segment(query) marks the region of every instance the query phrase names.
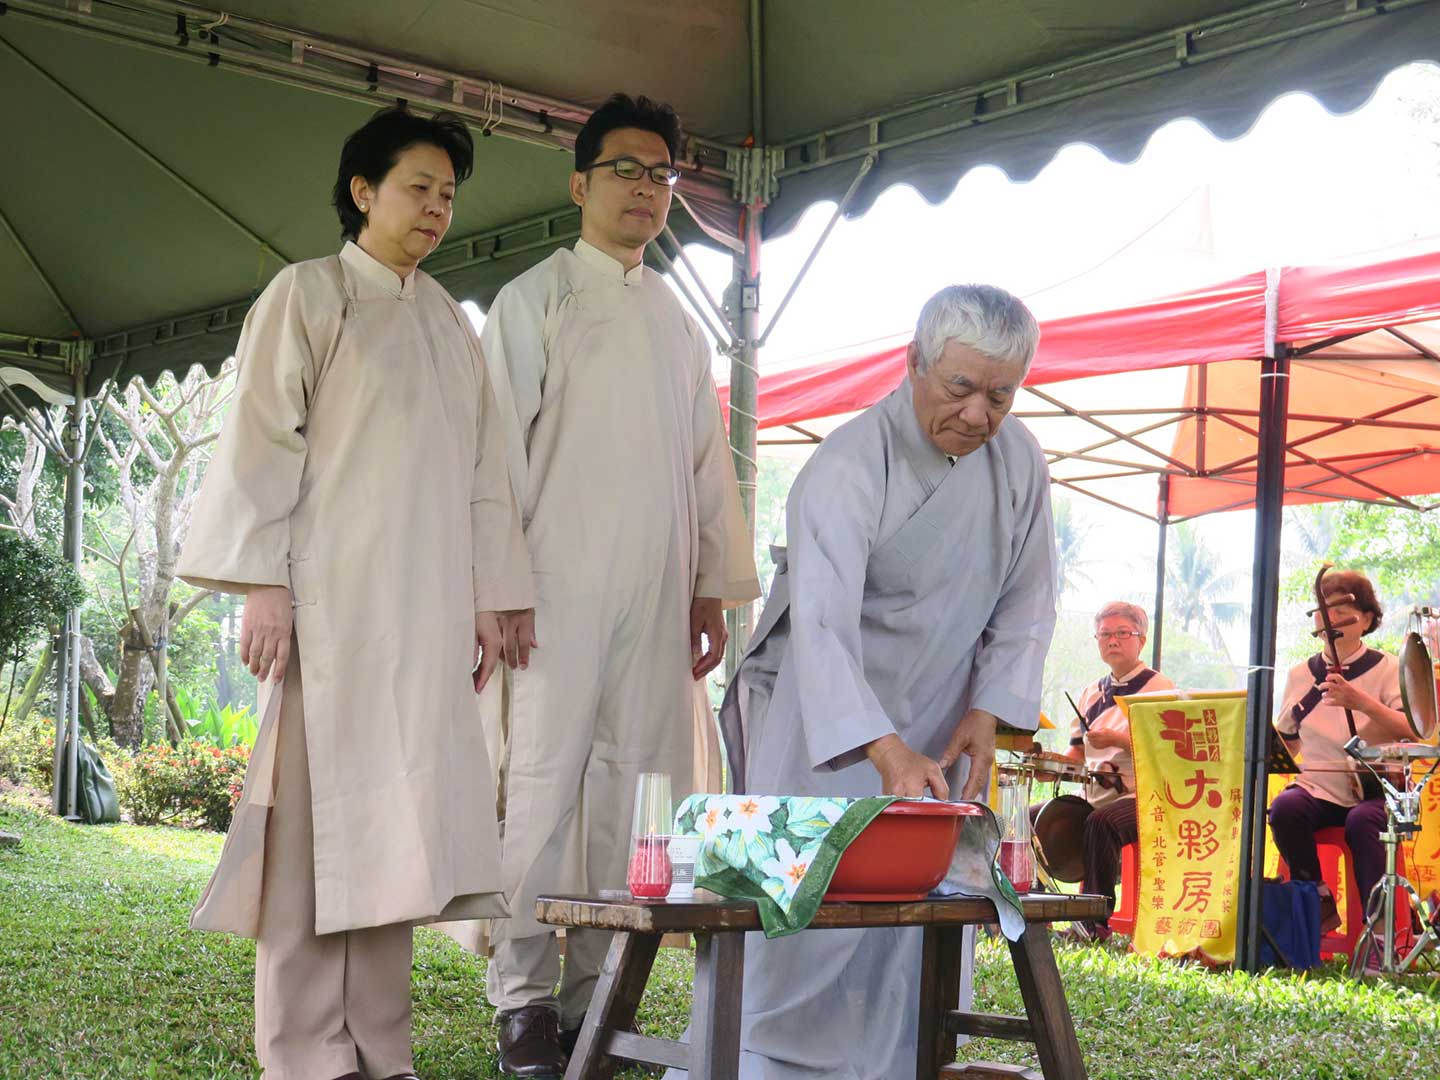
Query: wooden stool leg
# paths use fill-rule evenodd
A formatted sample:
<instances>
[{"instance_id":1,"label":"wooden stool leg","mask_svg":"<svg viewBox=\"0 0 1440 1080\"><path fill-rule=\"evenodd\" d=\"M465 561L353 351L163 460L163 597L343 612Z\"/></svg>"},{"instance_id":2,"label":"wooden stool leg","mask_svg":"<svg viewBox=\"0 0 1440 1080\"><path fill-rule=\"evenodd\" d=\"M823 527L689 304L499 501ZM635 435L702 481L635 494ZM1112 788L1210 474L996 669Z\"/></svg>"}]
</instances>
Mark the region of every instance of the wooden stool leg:
<instances>
[{"instance_id":1,"label":"wooden stool leg","mask_svg":"<svg viewBox=\"0 0 1440 1080\"><path fill-rule=\"evenodd\" d=\"M956 1055L956 1037L947 1032L946 1017L958 1004L963 955L963 928L930 925L924 928L920 977L920 994L917 1049L916 1080L935 1080L942 1068L953 1063Z\"/></svg>"},{"instance_id":2,"label":"wooden stool leg","mask_svg":"<svg viewBox=\"0 0 1440 1080\"><path fill-rule=\"evenodd\" d=\"M689 1080L738 1080L740 1045L740 1029L744 959L744 934L739 932L709 933L697 932L695 936L695 977L689 1041L690 1051Z\"/></svg>"},{"instance_id":3,"label":"wooden stool leg","mask_svg":"<svg viewBox=\"0 0 1440 1080\"><path fill-rule=\"evenodd\" d=\"M565 1080L592 1080L600 1075L607 1059L605 1051L607 1035L611 1030L626 1030L633 1021L646 985L661 939L661 935L616 932L612 940L565 1075Z\"/></svg>"},{"instance_id":4,"label":"wooden stool leg","mask_svg":"<svg viewBox=\"0 0 1440 1080\"><path fill-rule=\"evenodd\" d=\"M1036 923L1029 925L1019 941L1008 943L1045 1080L1087 1080L1087 1075L1050 943L1048 926Z\"/></svg>"}]
</instances>

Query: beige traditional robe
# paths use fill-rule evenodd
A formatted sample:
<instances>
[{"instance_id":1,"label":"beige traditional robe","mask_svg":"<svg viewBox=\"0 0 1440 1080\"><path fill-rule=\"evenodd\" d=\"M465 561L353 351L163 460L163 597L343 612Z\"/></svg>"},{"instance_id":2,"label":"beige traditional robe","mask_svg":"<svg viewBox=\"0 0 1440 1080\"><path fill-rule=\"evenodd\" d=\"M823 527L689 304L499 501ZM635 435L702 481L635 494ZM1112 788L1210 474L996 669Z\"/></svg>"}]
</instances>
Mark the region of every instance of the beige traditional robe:
<instances>
[{"instance_id":1,"label":"beige traditional robe","mask_svg":"<svg viewBox=\"0 0 1440 1080\"><path fill-rule=\"evenodd\" d=\"M708 342L662 280L644 266L626 273L618 262L583 241L557 253L501 290L481 334L486 360L497 383L507 379L514 394L507 449L535 573L537 648L527 670L509 675L502 710L485 710L497 744L503 745L503 868L513 916L505 931L515 938L551 932L532 920L536 894L624 887L635 779L641 771L669 772L677 799L693 789L692 768L715 769L714 722L690 673L689 609L696 596L719 598L732 606L760 595L753 555L711 372ZM697 729L712 747L698 755L694 746Z\"/></svg>"},{"instance_id":2,"label":"beige traditional robe","mask_svg":"<svg viewBox=\"0 0 1440 1080\"><path fill-rule=\"evenodd\" d=\"M278 274L248 314L239 347L237 392L204 482L180 562L180 575L194 585L236 592L254 585L288 585L294 596L313 798L317 934L438 918L504 916L491 768L476 714L471 674L475 612L529 607L533 598L528 559L508 478L491 382L468 318L440 285L421 271L402 279L349 242L338 256L296 264ZM261 729L219 866L191 921L194 927L255 936L267 816L272 803L279 690L269 682L261 687Z\"/></svg>"}]
</instances>

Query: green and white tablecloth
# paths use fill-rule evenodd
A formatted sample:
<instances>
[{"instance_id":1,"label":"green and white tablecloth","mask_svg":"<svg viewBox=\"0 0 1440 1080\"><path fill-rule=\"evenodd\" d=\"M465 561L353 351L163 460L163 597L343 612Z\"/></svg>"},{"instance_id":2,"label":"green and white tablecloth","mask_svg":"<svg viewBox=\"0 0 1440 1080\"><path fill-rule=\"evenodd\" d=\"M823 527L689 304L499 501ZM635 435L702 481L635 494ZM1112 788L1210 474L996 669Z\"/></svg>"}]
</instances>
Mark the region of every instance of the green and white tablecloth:
<instances>
[{"instance_id":1,"label":"green and white tablecloth","mask_svg":"<svg viewBox=\"0 0 1440 1080\"><path fill-rule=\"evenodd\" d=\"M838 797L697 794L685 799L675 815L675 835L697 837L701 841L695 869L695 885L725 897L755 900L767 938L779 937L805 929L814 917L846 847L895 799L891 797L846 798ZM932 895L985 897L995 903L1003 933L1013 941L1025 930L1018 896L995 862L999 841L999 829L989 808L977 803L984 813L965 816L948 876Z\"/></svg>"}]
</instances>

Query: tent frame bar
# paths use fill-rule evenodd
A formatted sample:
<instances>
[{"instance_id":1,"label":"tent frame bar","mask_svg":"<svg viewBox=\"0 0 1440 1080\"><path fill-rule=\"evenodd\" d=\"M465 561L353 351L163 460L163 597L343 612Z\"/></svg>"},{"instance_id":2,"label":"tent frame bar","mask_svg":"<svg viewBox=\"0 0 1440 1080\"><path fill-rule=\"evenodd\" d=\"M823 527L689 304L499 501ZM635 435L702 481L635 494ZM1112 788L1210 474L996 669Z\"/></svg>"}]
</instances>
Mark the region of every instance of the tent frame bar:
<instances>
[{"instance_id":1,"label":"tent frame bar","mask_svg":"<svg viewBox=\"0 0 1440 1080\"><path fill-rule=\"evenodd\" d=\"M773 149L782 160L775 177L783 179L883 151L906 146L1037 109L1068 102L1186 68L1230 57L1425 3L1432 0L1400 0L1363 4L1358 0L1314 0L1306 5L1284 0L1270 0L1248 8L1180 26L1133 41L1069 59L1061 63L1033 67L1008 76L972 84L857 117L777 144ZM883 131L888 122L932 114L946 117L965 104L970 106L970 115L885 139ZM1282 29L1251 34L1281 19L1288 23ZM1207 49L1211 41L1230 35L1230 43ZM831 149L837 142L847 149Z\"/></svg>"},{"instance_id":2,"label":"tent frame bar","mask_svg":"<svg viewBox=\"0 0 1440 1080\"><path fill-rule=\"evenodd\" d=\"M734 335L734 329L729 315L713 297L701 276L686 253L683 244L667 223L661 234L670 244L679 262L688 272L698 292L705 300L710 312L714 314L729 334ZM678 277L672 270L672 275L680 285ZM659 249L658 240L655 246Z\"/></svg>"},{"instance_id":3,"label":"tent frame bar","mask_svg":"<svg viewBox=\"0 0 1440 1080\"><path fill-rule=\"evenodd\" d=\"M0 227L15 246L75 330L83 334L84 330L78 318L61 293L53 280L43 267L5 214L0 209ZM0 44L8 44L0 37Z\"/></svg>"},{"instance_id":4,"label":"tent frame bar","mask_svg":"<svg viewBox=\"0 0 1440 1080\"><path fill-rule=\"evenodd\" d=\"M107 0L93 0L82 9L54 0L9 0L7 13L86 35L213 67L223 67L285 85L373 105L399 100L460 115L480 130L557 150L573 149L574 136L589 109L505 86L495 81L425 65L294 30L188 4L134 0L122 6ZM99 14L96 9L106 9L131 21ZM186 29L184 37L177 33L177 13ZM248 47L227 43L245 41Z\"/></svg>"},{"instance_id":5,"label":"tent frame bar","mask_svg":"<svg viewBox=\"0 0 1440 1080\"><path fill-rule=\"evenodd\" d=\"M259 247L286 263L294 261L274 244L255 232L198 187L168 164L13 44L0 37L0 46L6 49L26 66L77 107L87 116L119 139L164 175ZM84 332L74 314L66 307L73 323Z\"/></svg>"},{"instance_id":6,"label":"tent frame bar","mask_svg":"<svg viewBox=\"0 0 1440 1080\"><path fill-rule=\"evenodd\" d=\"M800 287L839 220L845 213L862 183L875 164L875 155L867 155L862 160L859 168L851 183L832 213L826 225L817 239L757 342L757 347L763 347L776 327L790 302Z\"/></svg>"},{"instance_id":7,"label":"tent frame bar","mask_svg":"<svg viewBox=\"0 0 1440 1080\"><path fill-rule=\"evenodd\" d=\"M427 272L443 282L446 278L478 264L515 256L579 238L579 212L573 205L521 219L498 228L468 235L445 244L427 262ZM96 340L96 359L119 357L160 343L169 344L235 328L241 324L253 301L252 296L162 320L142 324L99 336Z\"/></svg>"},{"instance_id":8,"label":"tent frame bar","mask_svg":"<svg viewBox=\"0 0 1440 1080\"><path fill-rule=\"evenodd\" d=\"M47 420L46 429L42 429L35 421L31 409L24 404L7 381L0 374L0 398L10 406L12 416L30 430L45 448L47 452L55 455L62 461L69 461L66 452L48 423L48 414L44 410L40 410Z\"/></svg>"},{"instance_id":9,"label":"tent frame bar","mask_svg":"<svg viewBox=\"0 0 1440 1080\"><path fill-rule=\"evenodd\" d=\"M713 338L720 353L728 355L735 346L733 340L726 332L716 328L710 317L710 312L702 306L678 271L677 267L659 243L656 241L651 243L649 249L658 260L678 290L696 314L698 320ZM707 302L714 308L714 303L701 285L701 290L705 295ZM722 317L722 323L728 328L728 321Z\"/></svg>"}]
</instances>

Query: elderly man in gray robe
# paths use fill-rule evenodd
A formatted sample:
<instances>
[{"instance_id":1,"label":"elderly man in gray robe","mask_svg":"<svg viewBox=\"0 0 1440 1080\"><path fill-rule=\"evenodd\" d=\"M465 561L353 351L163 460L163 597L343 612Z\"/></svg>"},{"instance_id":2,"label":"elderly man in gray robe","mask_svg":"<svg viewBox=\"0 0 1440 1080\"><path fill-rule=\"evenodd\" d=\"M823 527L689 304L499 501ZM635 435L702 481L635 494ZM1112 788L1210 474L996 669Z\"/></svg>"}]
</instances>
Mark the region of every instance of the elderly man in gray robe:
<instances>
[{"instance_id":1,"label":"elderly man in gray robe","mask_svg":"<svg viewBox=\"0 0 1440 1080\"><path fill-rule=\"evenodd\" d=\"M1039 326L1022 302L997 287L968 285L946 288L925 304L908 354L907 377L891 394L828 438L797 477L787 505L787 551L778 561L769 601L721 713L737 790L754 793L859 796L983 797L988 788L997 724L1033 730L1038 722L1042 669L1055 622L1056 560L1046 464L1037 441L1018 420L1006 418L1036 350ZM893 1080L915 1071L922 931L916 927L808 932L771 941L750 934L746 941L741 1076L749 1080Z\"/></svg>"}]
</instances>

